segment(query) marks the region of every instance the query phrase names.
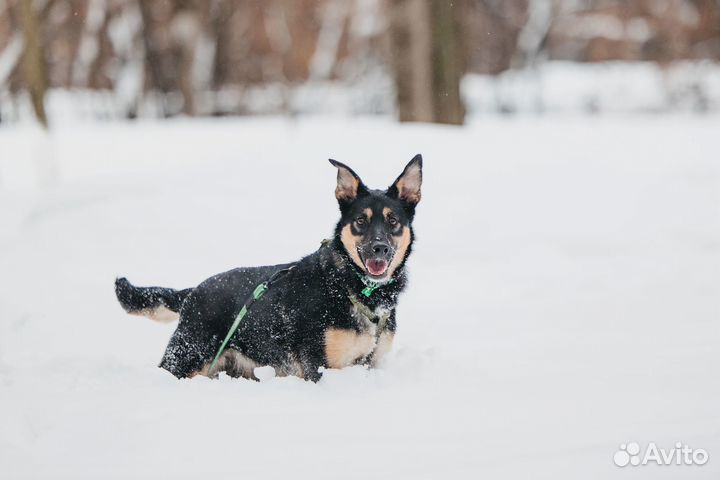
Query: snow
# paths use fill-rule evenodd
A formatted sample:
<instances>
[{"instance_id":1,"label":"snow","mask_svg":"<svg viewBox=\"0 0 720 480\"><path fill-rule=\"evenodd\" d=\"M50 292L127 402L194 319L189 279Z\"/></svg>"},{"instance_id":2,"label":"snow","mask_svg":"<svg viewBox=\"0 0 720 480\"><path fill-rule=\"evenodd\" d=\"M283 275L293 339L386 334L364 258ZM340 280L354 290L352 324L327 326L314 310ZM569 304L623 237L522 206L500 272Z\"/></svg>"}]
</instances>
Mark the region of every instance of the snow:
<instances>
[{"instance_id":1,"label":"snow","mask_svg":"<svg viewBox=\"0 0 720 480\"><path fill-rule=\"evenodd\" d=\"M720 473L720 348L720 160L717 154L718 116L476 117L466 128L397 124L385 118L304 117L298 120L267 118L95 124L58 123L48 138L26 125L0 128L0 477L9 479L386 478L716 479ZM327 370L318 385L261 371L263 381L193 379L180 381L156 367L173 327L125 315L114 299L112 280L121 273L134 282L184 288L234 266L289 261L314 250L331 231L338 212L333 197L335 171L325 160L330 157L349 163L371 186L386 187L417 151L425 157L423 196L416 218L417 243L410 261L410 287L399 304L397 344L381 370ZM709 452L707 465L615 467L612 459L621 442L672 448L678 441ZM37 181L34 169L39 157L52 164Z\"/></svg>"},{"instance_id":2,"label":"snow","mask_svg":"<svg viewBox=\"0 0 720 480\"><path fill-rule=\"evenodd\" d=\"M663 66L648 62L611 62L587 64L559 61L547 61L495 75L468 74L463 78L462 91L470 115L525 114L558 114L591 115L599 113L641 113L648 114L677 112L716 113L720 112L720 63L709 61L679 61ZM394 86L390 72L372 60L366 64L351 63L337 66L345 81L316 80L294 85L273 81L261 85L225 86L216 91L200 88L195 95L198 113L208 115L212 112L223 114L356 115L385 115L393 113L395 100ZM136 8L129 8L120 21L110 23L113 45L123 51L128 60L113 76L117 81L114 90L50 90L46 98L46 108L53 124L127 118L130 114L145 118L162 117L161 98L151 93L140 96L143 77L141 49L126 45L124 35L136 28L141 16ZM17 94L14 98L0 90L0 116L3 122L22 123L35 122L28 95ZM211 65L198 61L194 77L200 86ZM175 110L181 110L182 98L177 92L162 99ZM328 52L319 52L318 78L325 76L324 65ZM9 50L4 62L0 56L0 74L16 59ZM201 42L200 53L212 51L213 46L209 42ZM278 38L283 37L281 28L275 28ZM542 23L542 11L538 11L538 21ZM527 55L533 56L531 45ZM329 14L337 14L332 7Z\"/></svg>"},{"instance_id":3,"label":"snow","mask_svg":"<svg viewBox=\"0 0 720 480\"><path fill-rule=\"evenodd\" d=\"M0 85L5 85L8 79L20 58L22 54L24 45L23 36L21 33L14 33L8 42L7 46L0 52Z\"/></svg>"},{"instance_id":4,"label":"snow","mask_svg":"<svg viewBox=\"0 0 720 480\"><path fill-rule=\"evenodd\" d=\"M676 62L664 67L651 62L611 62L587 64L557 61L543 63L535 68L509 70L495 76L485 75L467 75L463 80L463 91L469 112L549 113L591 113L603 112L619 113L694 112L717 112L720 108L720 65L716 62L696 61Z\"/></svg>"}]
</instances>

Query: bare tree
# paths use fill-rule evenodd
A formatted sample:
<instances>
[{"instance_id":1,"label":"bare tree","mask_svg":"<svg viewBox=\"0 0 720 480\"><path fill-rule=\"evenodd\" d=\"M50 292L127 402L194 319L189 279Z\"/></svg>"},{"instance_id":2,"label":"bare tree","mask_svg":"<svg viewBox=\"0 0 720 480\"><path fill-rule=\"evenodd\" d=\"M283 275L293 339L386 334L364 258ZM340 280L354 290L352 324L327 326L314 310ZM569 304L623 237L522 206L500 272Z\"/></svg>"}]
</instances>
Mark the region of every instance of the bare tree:
<instances>
[{"instance_id":1,"label":"bare tree","mask_svg":"<svg viewBox=\"0 0 720 480\"><path fill-rule=\"evenodd\" d=\"M543 58L541 58L547 45L547 40L553 23L561 11L562 3L557 0L530 0L528 6L528 18L526 24L520 32L518 37L516 50L512 60L512 66L519 68L536 68Z\"/></svg>"},{"instance_id":2,"label":"bare tree","mask_svg":"<svg viewBox=\"0 0 720 480\"><path fill-rule=\"evenodd\" d=\"M309 62L309 80L325 80L329 79L337 62L337 55L341 40L350 11L351 3L344 0L331 0L325 4L321 18L320 29L317 38L315 51Z\"/></svg>"},{"instance_id":3,"label":"bare tree","mask_svg":"<svg viewBox=\"0 0 720 480\"><path fill-rule=\"evenodd\" d=\"M465 54L463 46L462 23L465 7L465 2L461 0L434 0L430 2L431 7L432 43L432 66L435 122L449 124L460 124L464 122L465 110L460 91L460 85L465 69Z\"/></svg>"},{"instance_id":4,"label":"bare tree","mask_svg":"<svg viewBox=\"0 0 720 480\"><path fill-rule=\"evenodd\" d=\"M47 87L47 82L45 70L45 60L43 54L40 27L37 16L32 0L21 0L21 18L25 44L23 62L25 82L28 90L36 117L44 128L48 129L48 123L44 100Z\"/></svg>"},{"instance_id":5,"label":"bare tree","mask_svg":"<svg viewBox=\"0 0 720 480\"><path fill-rule=\"evenodd\" d=\"M460 81L465 70L465 55L462 43L461 21L465 0L392 0L389 5L391 54L397 94L397 104L400 121L420 121L453 124L463 124L465 111L460 92Z\"/></svg>"}]
</instances>

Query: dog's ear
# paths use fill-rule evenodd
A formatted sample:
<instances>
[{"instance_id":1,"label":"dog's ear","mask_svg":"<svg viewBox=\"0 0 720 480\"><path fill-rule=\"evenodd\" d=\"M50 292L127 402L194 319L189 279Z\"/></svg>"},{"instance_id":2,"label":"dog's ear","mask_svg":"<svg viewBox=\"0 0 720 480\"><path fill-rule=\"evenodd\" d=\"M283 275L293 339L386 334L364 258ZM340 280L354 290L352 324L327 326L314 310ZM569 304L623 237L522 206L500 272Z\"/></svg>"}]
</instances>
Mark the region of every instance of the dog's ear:
<instances>
[{"instance_id":1,"label":"dog's ear","mask_svg":"<svg viewBox=\"0 0 720 480\"><path fill-rule=\"evenodd\" d=\"M398 199L404 202L413 208L417 205L421 198L422 170L422 156L418 153L406 166L402 173L388 189L386 193L389 197Z\"/></svg>"},{"instance_id":2,"label":"dog's ear","mask_svg":"<svg viewBox=\"0 0 720 480\"><path fill-rule=\"evenodd\" d=\"M337 184L335 192L336 197L341 206L347 205L353 202L359 197L368 193L367 187L363 183L359 176L350 168L342 163L329 158L330 163L337 168Z\"/></svg>"}]
</instances>

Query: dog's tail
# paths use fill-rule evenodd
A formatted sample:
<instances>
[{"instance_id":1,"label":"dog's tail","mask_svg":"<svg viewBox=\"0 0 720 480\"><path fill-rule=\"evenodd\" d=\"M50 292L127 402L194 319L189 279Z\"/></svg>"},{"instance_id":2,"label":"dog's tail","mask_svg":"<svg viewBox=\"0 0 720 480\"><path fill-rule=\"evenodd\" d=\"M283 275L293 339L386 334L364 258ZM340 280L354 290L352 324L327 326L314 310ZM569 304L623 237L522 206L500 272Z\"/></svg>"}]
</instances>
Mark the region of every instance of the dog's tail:
<instances>
[{"instance_id":1,"label":"dog's tail","mask_svg":"<svg viewBox=\"0 0 720 480\"><path fill-rule=\"evenodd\" d=\"M115 291L118 301L126 312L130 314L144 316L156 321L166 323L177 320L180 309L184 300L193 289L176 290L159 287L135 287L125 277L115 279Z\"/></svg>"}]
</instances>

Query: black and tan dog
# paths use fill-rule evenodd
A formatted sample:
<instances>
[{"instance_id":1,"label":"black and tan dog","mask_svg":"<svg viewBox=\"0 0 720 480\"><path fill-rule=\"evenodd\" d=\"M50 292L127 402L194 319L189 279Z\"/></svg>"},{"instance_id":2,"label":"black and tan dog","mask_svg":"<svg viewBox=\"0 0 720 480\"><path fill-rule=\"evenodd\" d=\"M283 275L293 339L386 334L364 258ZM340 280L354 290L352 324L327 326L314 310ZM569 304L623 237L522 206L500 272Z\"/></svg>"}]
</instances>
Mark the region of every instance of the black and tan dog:
<instances>
[{"instance_id":1,"label":"black and tan dog","mask_svg":"<svg viewBox=\"0 0 720 480\"><path fill-rule=\"evenodd\" d=\"M356 364L374 366L391 347L396 329L395 309L399 295L406 285L405 263L411 251L413 240L412 224L416 206L421 199L422 159L418 154L386 191L368 189L354 171L342 163L330 160L338 170L335 194L340 208L341 216L332 239L325 241L319 250L292 264L234 269L210 278L195 288L180 290L156 287L134 287L124 277L116 280L116 293L119 301L127 312L165 321L175 320L179 316L179 325L170 340L160 365L179 378L197 375L216 376L221 370L232 376L254 378L254 367L272 365L278 375L294 375L315 381L319 380L322 368L340 368ZM213 369L212 361L241 308L256 287L277 272L290 267L248 311Z\"/></svg>"}]
</instances>

